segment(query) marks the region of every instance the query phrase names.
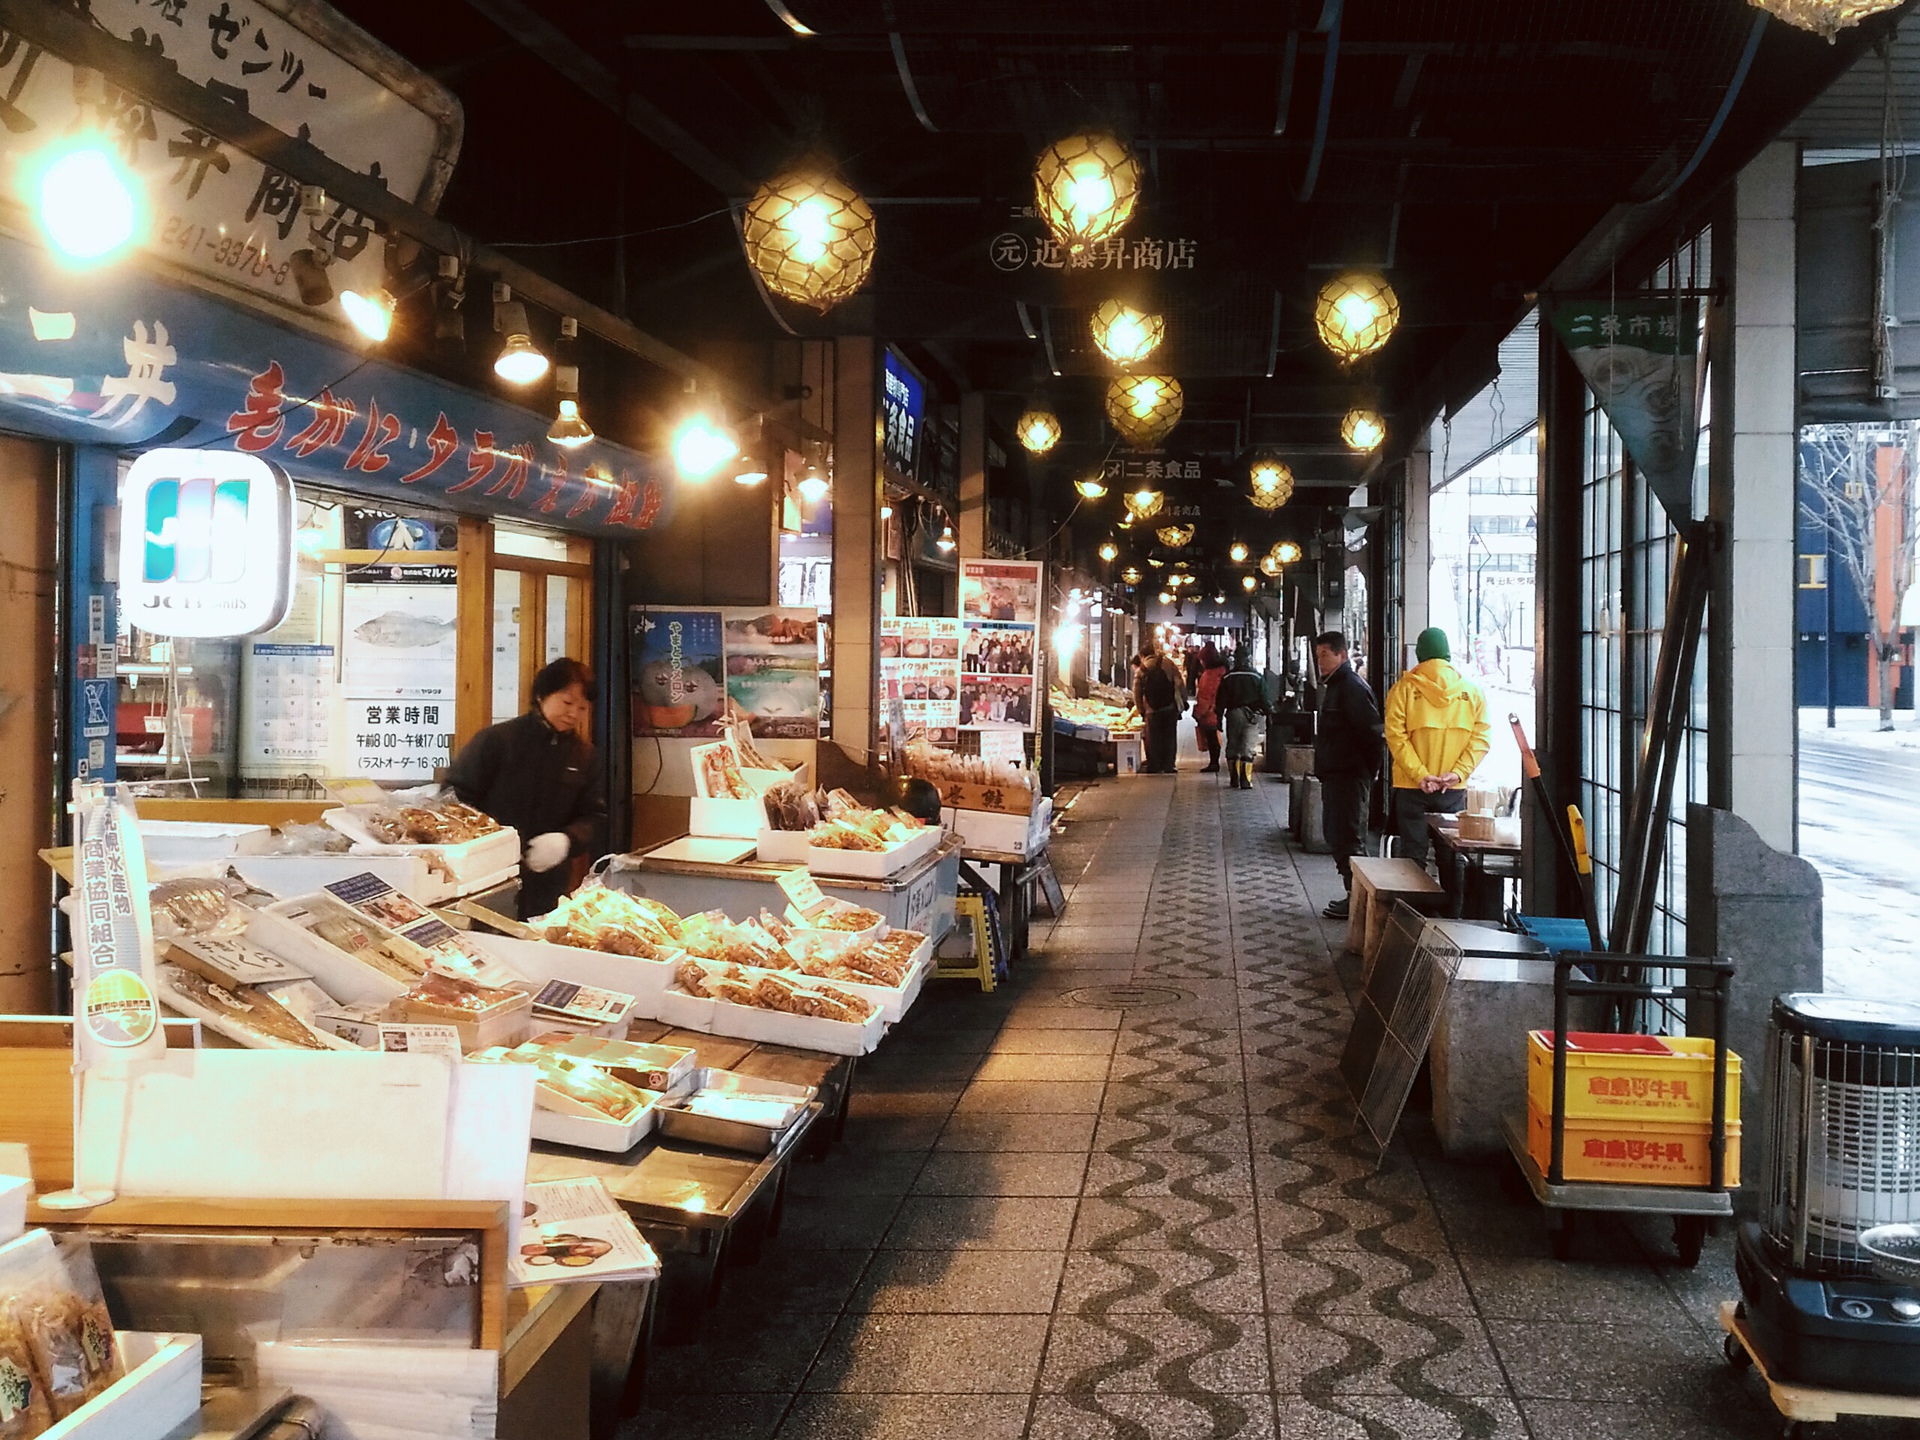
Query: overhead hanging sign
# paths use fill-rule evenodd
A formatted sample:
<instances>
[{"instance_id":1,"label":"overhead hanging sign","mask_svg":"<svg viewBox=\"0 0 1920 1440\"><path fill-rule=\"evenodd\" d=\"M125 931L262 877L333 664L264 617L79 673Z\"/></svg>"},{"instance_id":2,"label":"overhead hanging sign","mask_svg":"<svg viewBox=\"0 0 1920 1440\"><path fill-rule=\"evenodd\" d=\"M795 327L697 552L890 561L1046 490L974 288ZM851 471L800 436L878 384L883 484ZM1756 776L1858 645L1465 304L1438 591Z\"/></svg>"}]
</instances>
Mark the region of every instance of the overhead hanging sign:
<instances>
[{"instance_id":1,"label":"overhead hanging sign","mask_svg":"<svg viewBox=\"0 0 1920 1440\"><path fill-rule=\"evenodd\" d=\"M1568 348L1576 366L1634 462L1678 529L1691 525L1699 422L1697 397L1699 314L1698 299L1661 299L1609 299L1564 305L1552 312L1551 324Z\"/></svg>"},{"instance_id":2,"label":"overhead hanging sign","mask_svg":"<svg viewBox=\"0 0 1920 1440\"><path fill-rule=\"evenodd\" d=\"M62 269L44 250L0 237L0 419L65 440L131 449L157 442L273 460L295 478L383 496L400 514L417 505L525 519L547 526L616 536L650 528L665 517L670 492L654 459L600 440L570 456L545 440L548 417L374 358L364 358L220 299L160 284L132 263L84 276Z\"/></svg>"},{"instance_id":3,"label":"overhead hanging sign","mask_svg":"<svg viewBox=\"0 0 1920 1440\"><path fill-rule=\"evenodd\" d=\"M90 22L172 63L183 77L428 211L436 207L459 150L463 123L459 103L443 86L375 41L326 4L252 0L90 0ZM58 56L0 32L0 186L19 195L24 172L49 145L86 131L103 135L143 187L148 217L141 248L215 282L302 309L289 266L291 253L311 243L299 210L300 182L111 83L76 89L74 67ZM317 226L335 256L334 289L382 284L381 260L371 221L342 202L331 199Z\"/></svg>"},{"instance_id":4,"label":"overhead hanging sign","mask_svg":"<svg viewBox=\"0 0 1920 1440\"><path fill-rule=\"evenodd\" d=\"M284 471L256 457L215 451L163 448L142 454L129 469L122 490L120 557L121 604L128 619L147 632L169 636L238 637L276 628L287 615L294 585L293 488Z\"/></svg>"},{"instance_id":5,"label":"overhead hanging sign","mask_svg":"<svg viewBox=\"0 0 1920 1440\"><path fill-rule=\"evenodd\" d=\"M898 476L908 479L916 477L920 430L924 408L924 387L920 378L888 347L883 353L881 407L883 424L882 449L884 463Z\"/></svg>"}]
</instances>

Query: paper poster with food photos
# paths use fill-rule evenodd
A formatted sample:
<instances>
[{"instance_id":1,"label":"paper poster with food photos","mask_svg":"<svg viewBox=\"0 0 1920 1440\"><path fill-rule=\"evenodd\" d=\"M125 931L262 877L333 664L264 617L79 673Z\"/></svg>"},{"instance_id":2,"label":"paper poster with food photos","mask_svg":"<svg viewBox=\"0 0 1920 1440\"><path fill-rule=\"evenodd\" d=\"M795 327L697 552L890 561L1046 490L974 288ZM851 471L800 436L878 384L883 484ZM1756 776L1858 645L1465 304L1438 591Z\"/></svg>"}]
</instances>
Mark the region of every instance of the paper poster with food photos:
<instances>
[{"instance_id":1,"label":"paper poster with food photos","mask_svg":"<svg viewBox=\"0 0 1920 1440\"><path fill-rule=\"evenodd\" d=\"M969 559L960 561L959 588L962 626L958 726L964 730L1031 730L1035 726L1039 653L1039 620L1045 571L1041 562L992 559Z\"/></svg>"},{"instance_id":2,"label":"paper poster with food photos","mask_svg":"<svg viewBox=\"0 0 1920 1440\"><path fill-rule=\"evenodd\" d=\"M820 705L818 616L811 608L735 607L700 609L634 607L630 613L629 651L634 735L718 738L726 725L745 722L754 738L818 739Z\"/></svg>"},{"instance_id":3,"label":"paper poster with food photos","mask_svg":"<svg viewBox=\"0 0 1920 1440\"><path fill-rule=\"evenodd\" d=\"M956 617L882 617L881 628L882 679L898 683L907 730L924 734L931 743L953 745L957 739L962 625Z\"/></svg>"}]
</instances>

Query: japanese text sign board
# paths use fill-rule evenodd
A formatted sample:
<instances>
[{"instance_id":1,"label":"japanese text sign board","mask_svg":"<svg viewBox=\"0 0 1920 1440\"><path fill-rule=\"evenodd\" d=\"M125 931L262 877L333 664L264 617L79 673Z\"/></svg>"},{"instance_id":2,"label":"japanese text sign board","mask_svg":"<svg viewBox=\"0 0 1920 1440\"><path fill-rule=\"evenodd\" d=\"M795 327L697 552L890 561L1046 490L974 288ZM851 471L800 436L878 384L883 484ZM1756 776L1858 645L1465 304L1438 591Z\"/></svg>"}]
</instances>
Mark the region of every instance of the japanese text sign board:
<instances>
[{"instance_id":1,"label":"japanese text sign board","mask_svg":"<svg viewBox=\"0 0 1920 1440\"><path fill-rule=\"evenodd\" d=\"M916 474L919 435L924 405L924 385L890 348L883 351L881 407L883 424L882 446L883 460L892 471L904 478L913 478Z\"/></svg>"}]
</instances>

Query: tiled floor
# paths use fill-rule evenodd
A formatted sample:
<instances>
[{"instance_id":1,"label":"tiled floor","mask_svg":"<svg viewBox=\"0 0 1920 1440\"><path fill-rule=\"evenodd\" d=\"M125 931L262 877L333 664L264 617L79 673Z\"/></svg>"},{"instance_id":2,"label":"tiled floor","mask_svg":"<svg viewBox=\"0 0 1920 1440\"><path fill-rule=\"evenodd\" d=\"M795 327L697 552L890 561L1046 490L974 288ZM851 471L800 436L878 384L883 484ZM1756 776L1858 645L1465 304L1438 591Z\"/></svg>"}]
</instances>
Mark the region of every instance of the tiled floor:
<instances>
[{"instance_id":1,"label":"tiled floor","mask_svg":"<svg viewBox=\"0 0 1920 1440\"><path fill-rule=\"evenodd\" d=\"M1712 1241L1698 1271L1677 1269L1660 1226L1588 1228L1571 1264L1548 1259L1540 1212L1502 1187L1501 1167L1448 1164L1418 1115L1377 1170L1334 1069L1350 1011L1318 909L1336 890L1331 862L1293 852L1281 827L1285 789L1264 779L1248 794L1192 772L1096 785L1078 796L1053 850L1070 902L1058 923L1036 922L1035 953L1012 984L989 996L960 981L938 984L862 1069L845 1142L823 1163L796 1167L784 1228L757 1266L733 1272L698 1344L654 1350L647 1406L626 1435L640 1440L857 1440L949 1436L973 1440L1192 1440L1224 1436L1434 1440L1773 1436L1779 1423L1757 1390L1723 1363L1713 1308L1736 1293L1726 1240ZM1837 1440L1917 1440L1920 1430L1850 1423ZM1128 1007L1102 1002L1115 984L1153 988Z\"/></svg>"}]
</instances>

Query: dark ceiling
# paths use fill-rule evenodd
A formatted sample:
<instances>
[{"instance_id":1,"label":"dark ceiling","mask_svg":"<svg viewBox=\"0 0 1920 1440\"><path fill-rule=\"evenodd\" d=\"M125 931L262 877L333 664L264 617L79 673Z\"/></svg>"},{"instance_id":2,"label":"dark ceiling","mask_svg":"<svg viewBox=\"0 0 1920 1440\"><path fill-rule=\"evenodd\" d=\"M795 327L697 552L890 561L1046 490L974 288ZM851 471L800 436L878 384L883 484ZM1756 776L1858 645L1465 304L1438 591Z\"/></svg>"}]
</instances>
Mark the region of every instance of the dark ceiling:
<instances>
[{"instance_id":1,"label":"dark ceiling","mask_svg":"<svg viewBox=\"0 0 1920 1440\"><path fill-rule=\"evenodd\" d=\"M1338 417L1358 398L1378 404L1404 444L1447 390L1440 375L1475 387L1490 377L1494 347L1556 265L1618 205L1655 200L1691 171L1687 195L1718 182L1893 21L1851 32L1837 48L1768 20L1730 118L1697 170L1691 170L1761 13L1739 0L1187 0L1182 4L1046 0L710 0L697 6L615 5L576 0L337 0L356 21L452 87L466 106L468 138L441 214L679 346L706 355L725 342L864 331L900 344L951 398L963 387L1003 392L1005 410L1043 398L1064 416L1068 466L1091 463L1111 445L1099 416L1103 371L1086 341L1087 312L1109 294L1137 298L1169 317L1164 366L1187 385L1182 448L1242 456L1255 445L1284 448L1306 487L1350 488L1367 467L1338 446ZM768 302L745 273L731 212L752 185L806 150L830 154L878 212L878 261L868 290L825 317ZM995 237L1040 234L1030 217L1032 159L1045 142L1089 125L1126 135L1146 162L1146 196L1127 237L1161 244L1103 269L996 268ZM1356 263L1385 270L1404 304L1401 330L1379 356L1343 371L1312 336L1311 297L1328 275Z\"/></svg>"}]
</instances>

